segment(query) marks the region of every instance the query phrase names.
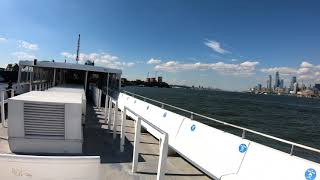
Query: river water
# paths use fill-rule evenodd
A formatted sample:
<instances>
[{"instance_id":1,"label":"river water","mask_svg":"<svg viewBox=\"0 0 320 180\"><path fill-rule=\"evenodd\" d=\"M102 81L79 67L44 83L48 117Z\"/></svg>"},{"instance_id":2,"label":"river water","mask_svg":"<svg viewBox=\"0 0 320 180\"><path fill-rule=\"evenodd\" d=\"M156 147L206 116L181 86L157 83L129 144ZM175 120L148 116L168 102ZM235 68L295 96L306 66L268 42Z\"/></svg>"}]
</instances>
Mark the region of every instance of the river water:
<instances>
[{"instance_id":1,"label":"river water","mask_svg":"<svg viewBox=\"0 0 320 180\"><path fill-rule=\"evenodd\" d=\"M122 89L135 93L179 107L201 114L223 121L251 129L274 136L320 149L320 99L301 98L290 96L264 95L257 95L245 93L201 90L185 89L176 89L140 87L126 87ZM248 133L246 135L247 138L286 152L290 152L291 146L272 140L270 140ZM241 131L202 119L198 117L194 117L194 119L201 121L212 126L229 132L241 136ZM313 153L296 148L293 154L316 161L320 160L319 154ZM179 111L173 111L188 117L191 115ZM174 109L166 108L170 110Z\"/></svg>"}]
</instances>

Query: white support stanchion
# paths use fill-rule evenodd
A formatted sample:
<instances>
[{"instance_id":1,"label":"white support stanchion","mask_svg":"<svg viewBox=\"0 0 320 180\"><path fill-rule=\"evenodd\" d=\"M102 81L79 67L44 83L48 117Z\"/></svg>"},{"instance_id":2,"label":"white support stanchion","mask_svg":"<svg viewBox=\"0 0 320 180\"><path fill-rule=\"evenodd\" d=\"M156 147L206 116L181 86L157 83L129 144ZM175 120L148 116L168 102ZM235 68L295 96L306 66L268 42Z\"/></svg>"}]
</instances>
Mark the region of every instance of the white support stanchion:
<instances>
[{"instance_id":1,"label":"white support stanchion","mask_svg":"<svg viewBox=\"0 0 320 180\"><path fill-rule=\"evenodd\" d=\"M39 87L39 91L42 91L42 84L40 82Z\"/></svg>"},{"instance_id":2,"label":"white support stanchion","mask_svg":"<svg viewBox=\"0 0 320 180\"><path fill-rule=\"evenodd\" d=\"M166 164L168 153L168 134L159 128L137 114L133 111L126 107L124 107L123 115L122 120L121 134L120 147L120 151L123 152L124 150L125 130L126 113L127 110L134 114L134 115L138 117L138 119L135 123L135 128L134 147L133 154L132 171L133 173L137 172L138 162L139 153L140 147L139 147L141 132L141 121L143 121L154 129L160 133L159 141L160 143L160 149L158 166L157 173L157 180L162 180L165 178L165 174Z\"/></svg>"},{"instance_id":3,"label":"white support stanchion","mask_svg":"<svg viewBox=\"0 0 320 180\"><path fill-rule=\"evenodd\" d=\"M38 86L39 85L35 84L35 91L38 91Z\"/></svg>"},{"instance_id":4,"label":"white support stanchion","mask_svg":"<svg viewBox=\"0 0 320 180\"><path fill-rule=\"evenodd\" d=\"M120 152L123 152L124 151L125 139L125 134L126 118L126 108L124 108L123 112L122 110L122 115L121 128L121 132L120 139L121 137L120 144Z\"/></svg>"},{"instance_id":5,"label":"white support stanchion","mask_svg":"<svg viewBox=\"0 0 320 180\"><path fill-rule=\"evenodd\" d=\"M5 124L5 111L4 104L5 106L4 99L4 91L1 91L1 118L2 126L5 127L6 127Z\"/></svg>"},{"instance_id":6,"label":"white support stanchion","mask_svg":"<svg viewBox=\"0 0 320 180\"><path fill-rule=\"evenodd\" d=\"M99 89L99 93L98 106L99 110L101 107L101 101L102 95L102 91L103 90Z\"/></svg>"},{"instance_id":7,"label":"white support stanchion","mask_svg":"<svg viewBox=\"0 0 320 180\"><path fill-rule=\"evenodd\" d=\"M161 180L164 179L165 175L165 170L167 158L168 152L168 134L166 133L164 134L162 134L162 138L158 141L160 141L160 152L158 166L157 176L157 180Z\"/></svg>"},{"instance_id":8,"label":"white support stanchion","mask_svg":"<svg viewBox=\"0 0 320 180\"><path fill-rule=\"evenodd\" d=\"M11 97L14 97L14 89L11 89Z\"/></svg>"},{"instance_id":9,"label":"white support stanchion","mask_svg":"<svg viewBox=\"0 0 320 180\"><path fill-rule=\"evenodd\" d=\"M134 174L137 170L138 163L139 151L140 136L141 132L141 119L139 116L137 122L136 120L135 129L135 134L134 143L133 158L132 167L132 171Z\"/></svg>"},{"instance_id":10,"label":"white support stanchion","mask_svg":"<svg viewBox=\"0 0 320 180\"><path fill-rule=\"evenodd\" d=\"M114 115L113 130L113 139L116 139L117 126L118 118L117 119L118 115L117 117L118 111L118 101L116 101L114 111Z\"/></svg>"},{"instance_id":11,"label":"white support stanchion","mask_svg":"<svg viewBox=\"0 0 320 180\"><path fill-rule=\"evenodd\" d=\"M109 110L108 105L109 105L108 101L109 103L108 99L109 99L107 94L106 93L105 103L105 107L104 112L105 110L104 114L105 112L105 121L106 125L108 121L108 114Z\"/></svg>"},{"instance_id":12,"label":"white support stanchion","mask_svg":"<svg viewBox=\"0 0 320 180\"><path fill-rule=\"evenodd\" d=\"M112 99L110 96L109 101L108 116L108 128L110 131L111 127L111 121L112 117L111 119L112 104Z\"/></svg>"}]
</instances>

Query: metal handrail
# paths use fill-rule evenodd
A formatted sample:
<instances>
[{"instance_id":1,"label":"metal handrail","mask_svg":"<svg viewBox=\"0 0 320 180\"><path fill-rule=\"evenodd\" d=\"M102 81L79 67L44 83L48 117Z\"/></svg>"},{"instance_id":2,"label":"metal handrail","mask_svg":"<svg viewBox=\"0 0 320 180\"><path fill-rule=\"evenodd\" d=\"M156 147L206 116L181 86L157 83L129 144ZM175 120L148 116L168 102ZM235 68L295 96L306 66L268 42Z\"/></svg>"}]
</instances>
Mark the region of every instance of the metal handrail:
<instances>
[{"instance_id":1,"label":"metal handrail","mask_svg":"<svg viewBox=\"0 0 320 180\"><path fill-rule=\"evenodd\" d=\"M124 109L128 110L130 112L135 116L136 116L140 118L148 125L154 129L162 134L167 134L167 133L158 127L153 124L149 121L140 115L138 114L134 111L128 107L126 106L124 106Z\"/></svg>"},{"instance_id":2,"label":"metal handrail","mask_svg":"<svg viewBox=\"0 0 320 180\"><path fill-rule=\"evenodd\" d=\"M167 106L181 111L186 112L191 114L191 118L192 120L194 115L195 115L220 124L242 130L243 131L242 136L242 138L245 138L245 133L248 132L264 137L271 139L287 144L291 145L291 149L290 153L292 156L294 147L298 147L315 152L320 153L320 150L315 148L311 147L301 144L290 141L283 139L270 135L263 133L250 129L239 126L229 123L222 121L197 113L181 108L175 106L159 101L149 98L145 97L141 95L137 94L127 91L123 90L124 93L130 94L138 97L143 98L144 101L147 100L160 104L162 108L165 106Z\"/></svg>"},{"instance_id":3,"label":"metal handrail","mask_svg":"<svg viewBox=\"0 0 320 180\"><path fill-rule=\"evenodd\" d=\"M138 114L127 106L124 106L123 110L121 128L121 130L120 151L123 152L124 145L125 131L126 111L128 111L139 118L135 121L135 130L134 147L133 154L132 171L134 174L137 170L138 160L139 149L138 147L140 134L141 132L141 120L152 128L160 133L160 136L156 138L159 139L160 143L160 149L158 165L157 176L157 180L161 180L164 179L165 173L165 167L167 159L168 149L168 133L167 133L149 121Z\"/></svg>"}]
</instances>

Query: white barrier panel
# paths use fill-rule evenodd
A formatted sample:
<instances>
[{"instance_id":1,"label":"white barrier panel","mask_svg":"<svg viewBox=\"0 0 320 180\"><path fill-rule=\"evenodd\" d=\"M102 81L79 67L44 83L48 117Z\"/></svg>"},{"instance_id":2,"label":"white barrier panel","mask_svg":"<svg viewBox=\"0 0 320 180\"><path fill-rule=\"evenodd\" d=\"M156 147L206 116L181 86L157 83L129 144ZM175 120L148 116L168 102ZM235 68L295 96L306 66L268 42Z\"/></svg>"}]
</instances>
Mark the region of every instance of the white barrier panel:
<instances>
[{"instance_id":1,"label":"white barrier panel","mask_svg":"<svg viewBox=\"0 0 320 180\"><path fill-rule=\"evenodd\" d=\"M241 163L246 153L247 148L249 145L249 141L242 139L239 137L216 129L195 121L189 119L185 119L182 124L174 143L172 146L180 154L190 161L199 168L205 172L212 177L218 179L223 175L237 173Z\"/></svg>"},{"instance_id":2,"label":"white barrier panel","mask_svg":"<svg viewBox=\"0 0 320 180\"><path fill-rule=\"evenodd\" d=\"M229 175L221 178L224 180L272 180L270 179L279 180L312 180L319 179L320 171L320 165L316 163L309 161L303 159L268 147L254 142L250 142L247 153L239 170L238 174L234 175Z\"/></svg>"},{"instance_id":3,"label":"white barrier panel","mask_svg":"<svg viewBox=\"0 0 320 180\"><path fill-rule=\"evenodd\" d=\"M142 112L142 117L146 118L148 120L156 126L167 133L168 133L169 137L169 145L173 144L174 140L185 117L153 105L143 102L144 103L142 109L144 109L144 112Z\"/></svg>"},{"instance_id":4,"label":"white barrier panel","mask_svg":"<svg viewBox=\"0 0 320 180\"><path fill-rule=\"evenodd\" d=\"M124 106L125 106L126 99L128 96L126 94L122 93L120 93L118 99L118 107L122 112L124 110Z\"/></svg>"},{"instance_id":5,"label":"white barrier panel","mask_svg":"<svg viewBox=\"0 0 320 180\"><path fill-rule=\"evenodd\" d=\"M40 180L81 180L101 180L100 163L100 156L80 156L66 157L60 156L56 157L52 156L30 156L20 155L0 154L0 179L7 180L27 180L31 179Z\"/></svg>"},{"instance_id":6,"label":"white barrier panel","mask_svg":"<svg viewBox=\"0 0 320 180\"><path fill-rule=\"evenodd\" d=\"M120 109L124 107L124 105L131 108L131 109L142 117L146 119L151 123L167 133L168 133L169 140L169 144L172 144L177 134L182 122L185 117L182 116L172 112L166 110L151 104L130 96L121 94L118 100ZM147 124L146 123L142 121L142 126L148 130L152 135L158 138L159 138L160 134ZM127 115L136 120L137 117L132 114L133 113L127 112Z\"/></svg>"}]
</instances>

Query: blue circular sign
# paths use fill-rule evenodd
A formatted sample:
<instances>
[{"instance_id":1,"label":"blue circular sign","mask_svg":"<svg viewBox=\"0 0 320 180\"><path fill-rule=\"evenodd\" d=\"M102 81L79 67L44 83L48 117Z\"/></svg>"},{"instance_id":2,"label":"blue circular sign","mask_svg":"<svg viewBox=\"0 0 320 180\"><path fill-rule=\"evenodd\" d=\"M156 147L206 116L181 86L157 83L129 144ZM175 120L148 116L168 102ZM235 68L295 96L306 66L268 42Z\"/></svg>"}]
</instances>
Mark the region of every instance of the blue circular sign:
<instances>
[{"instance_id":1,"label":"blue circular sign","mask_svg":"<svg viewBox=\"0 0 320 180\"><path fill-rule=\"evenodd\" d=\"M239 152L243 153L247 151L248 148L246 144L242 144L240 145L239 146Z\"/></svg>"},{"instance_id":2,"label":"blue circular sign","mask_svg":"<svg viewBox=\"0 0 320 180\"><path fill-rule=\"evenodd\" d=\"M305 175L306 180L314 180L316 177L316 171L314 169L310 168L306 170Z\"/></svg>"},{"instance_id":3,"label":"blue circular sign","mask_svg":"<svg viewBox=\"0 0 320 180\"><path fill-rule=\"evenodd\" d=\"M193 124L191 127L191 131L195 131L196 127L197 126Z\"/></svg>"}]
</instances>

